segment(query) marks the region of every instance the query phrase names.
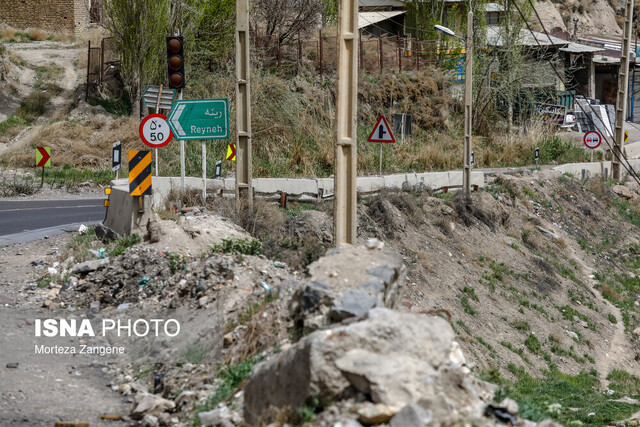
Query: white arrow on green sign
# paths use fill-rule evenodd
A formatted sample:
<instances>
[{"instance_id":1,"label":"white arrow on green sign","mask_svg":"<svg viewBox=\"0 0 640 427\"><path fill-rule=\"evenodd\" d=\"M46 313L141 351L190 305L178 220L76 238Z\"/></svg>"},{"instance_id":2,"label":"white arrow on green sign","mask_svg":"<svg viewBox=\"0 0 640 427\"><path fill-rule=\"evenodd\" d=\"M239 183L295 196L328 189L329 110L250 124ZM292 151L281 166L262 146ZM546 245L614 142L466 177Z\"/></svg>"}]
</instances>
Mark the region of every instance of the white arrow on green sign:
<instances>
[{"instance_id":1,"label":"white arrow on green sign","mask_svg":"<svg viewBox=\"0 0 640 427\"><path fill-rule=\"evenodd\" d=\"M181 140L229 139L229 114L228 99L203 99L201 100L184 100L176 102L168 118L169 125L175 138Z\"/></svg>"}]
</instances>

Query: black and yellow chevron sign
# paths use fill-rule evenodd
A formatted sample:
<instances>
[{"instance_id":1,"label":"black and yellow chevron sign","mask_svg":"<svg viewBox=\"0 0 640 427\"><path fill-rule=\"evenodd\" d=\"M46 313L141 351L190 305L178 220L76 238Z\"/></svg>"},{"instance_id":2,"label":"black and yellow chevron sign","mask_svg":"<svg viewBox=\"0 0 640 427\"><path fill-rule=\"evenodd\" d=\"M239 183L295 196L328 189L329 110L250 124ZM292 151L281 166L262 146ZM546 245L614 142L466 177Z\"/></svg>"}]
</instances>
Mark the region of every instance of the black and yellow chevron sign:
<instances>
[{"instance_id":1,"label":"black and yellow chevron sign","mask_svg":"<svg viewBox=\"0 0 640 427\"><path fill-rule=\"evenodd\" d=\"M129 177L130 195L133 196L152 195L152 171L151 164L152 158L151 151L128 151L129 165Z\"/></svg>"}]
</instances>

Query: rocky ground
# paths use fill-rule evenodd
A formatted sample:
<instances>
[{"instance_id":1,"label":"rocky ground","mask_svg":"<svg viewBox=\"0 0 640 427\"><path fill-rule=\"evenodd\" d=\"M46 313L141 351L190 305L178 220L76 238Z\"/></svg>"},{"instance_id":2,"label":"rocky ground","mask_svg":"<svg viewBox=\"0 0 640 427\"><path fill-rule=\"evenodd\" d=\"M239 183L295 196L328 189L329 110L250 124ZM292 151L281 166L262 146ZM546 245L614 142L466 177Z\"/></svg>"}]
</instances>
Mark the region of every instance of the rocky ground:
<instances>
[{"instance_id":1,"label":"rocky ground","mask_svg":"<svg viewBox=\"0 0 640 427\"><path fill-rule=\"evenodd\" d=\"M516 402L493 403L494 387L476 377L494 371L514 379L514 365L537 377L554 368L573 375L588 369L597 375L605 392L613 368L639 375L637 344L640 324L636 275L638 266L638 185L584 181L558 173L526 171L497 177L469 203L459 196L416 190L389 192L362 200L359 212L360 247L337 248L310 265L321 253L314 242L328 246L332 220L325 206L286 211L259 202L254 218L236 220L251 232L235 225L231 209L221 202L168 219L153 218L147 239L117 254L122 241L76 233L1 249L0 294L3 315L19 326L3 338L18 344L3 352L3 363L20 362L17 368L4 368L12 381L2 381L2 424L28 425L28 419L105 421L99 417L107 414L130 424L157 425L303 423L315 425L423 425L420 420L430 420L436 425L519 423ZM32 319L45 317L87 319L98 326L104 319L175 318L182 324L179 336L86 338L88 345L125 346L126 356L101 358L58 355L54 361L29 355L34 342ZM73 402L75 390L86 386L93 399L80 411L65 402ZM42 378L69 385L42 397ZM46 407L34 418L30 408ZM230 229L233 239L222 242ZM625 398L612 390L612 399Z\"/></svg>"}]
</instances>

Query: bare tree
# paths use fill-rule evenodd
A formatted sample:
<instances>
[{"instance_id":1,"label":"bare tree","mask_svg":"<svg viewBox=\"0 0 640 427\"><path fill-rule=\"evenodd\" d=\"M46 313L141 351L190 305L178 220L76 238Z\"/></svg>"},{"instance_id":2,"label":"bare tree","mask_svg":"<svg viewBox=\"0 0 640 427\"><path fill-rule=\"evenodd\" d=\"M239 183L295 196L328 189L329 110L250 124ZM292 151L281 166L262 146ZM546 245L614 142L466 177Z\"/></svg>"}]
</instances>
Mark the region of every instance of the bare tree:
<instances>
[{"instance_id":1,"label":"bare tree","mask_svg":"<svg viewBox=\"0 0 640 427\"><path fill-rule=\"evenodd\" d=\"M297 34L306 32L317 27L320 23L324 9L324 4L322 0L257 0L253 2L255 12L253 18L253 24L254 28L263 26L267 35L278 35L279 41L281 42Z\"/></svg>"},{"instance_id":2,"label":"bare tree","mask_svg":"<svg viewBox=\"0 0 640 427\"><path fill-rule=\"evenodd\" d=\"M164 81L166 71L165 58L166 47L165 37L178 31L188 39L193 38L192 31L197 21L194 17L198 12L199 3L206 0L103 0L104 10L104 26L110 31L121 57L121 74L131 101L134 115L139 116L142 85L145 84Z\"/></svg>"}]
</instances>

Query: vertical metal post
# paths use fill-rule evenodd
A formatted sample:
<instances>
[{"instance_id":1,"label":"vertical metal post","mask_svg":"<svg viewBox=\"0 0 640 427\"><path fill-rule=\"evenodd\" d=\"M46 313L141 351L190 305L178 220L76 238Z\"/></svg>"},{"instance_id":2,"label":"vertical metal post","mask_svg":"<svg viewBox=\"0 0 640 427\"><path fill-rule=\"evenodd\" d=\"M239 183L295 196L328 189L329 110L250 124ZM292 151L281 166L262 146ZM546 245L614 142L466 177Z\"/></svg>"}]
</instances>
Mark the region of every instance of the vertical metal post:
<instances>
[{"instance_id":1,"label":"vertical metal post","mask_svg":"<svg viewBox=\"0 0 640 427\"><path fill-rule=\"evenodd\" d=\"M463 190L466 195L470 195L471 167L472 135L472 77L473 55L473 13L469 11L468 15L466 45L466 50L465 96L465 118L464 131L465 135L464 144L464 156L463 163L464 167L463 174Z\"/></svg>"},{"instance_id":2,"label":"vertical metal post","mask_svg":"<svg viewBox=\"0 0 640 427\"><path fill-rule=\"evenodd\" d=\"M624 128L628 88L628 79L629 57L630 43L632 28L633 12L634 0L626 0L625 5L625 21L619 74L618 79L618 89L616 105L615 130L615 138L612 159L612 178L616 180L620 180L620 160L622 157L622 150L624 143Z\"/></svg>"},{"instance_id":3,"label":"vertical metal post","mask_svg":"<svg viewBox=\"0 0 640 427\"><path fill-rule=\"evenodd\" d=\"M236 154L237 158L236 165L235 194L236 198L236 210L239 214L245 209L253 210L252 165L251 134L251 109L250 86L250 65L249 0L236 0L236 7L236 117L237 135Z\"/></svg>"},{"instance_id":4,"label":"vertical metal post","mask_svg":"<svg viewBox=\"0 0 640 427\"><path fill-rule=\"evenodd\" d=\"M383 147L383 143L379 143L380 147L379 152L380 157L379 158L379 174L382 178L382 164L383 150L382 145Z\"/></svg>"},{"instance_id":5,"label":"vertical metal post","mask_svg":"<svg viewBox=\"0 0 640 427\"><path fill-rule=\"evenodd\" d=\"M359 59L360 57L359 66L360 70L362 70L365 68L364 65L364 50L363 41L361 37L359 39Z\"/></svg>"},{"instance_id":6,"label":"vertical metal post","mask_svg":"<svg viewBox=\"0 0 640 427\"><path fill-rule=\"evenodd\" d=\"M100 53L101 51L100 70L100 75L99 79L100 85L102 85L104 73L104 47L105 43L104 42L105 38L101 38L101 46Z\"/></svg>"},{"instance_id":7,"label":"vertical metal post","mask_svg":"<svg viewBox=\"0 0 640 427\"><path fill-rule=\"evenodd\" d=\"M358 0L340 0L338 14L338 35L337 42L338 54L336 120L336 133L334 189L335 194L334 217L334 244L338 246L345 243L355 244L357 235L357 89L358 67Z\"/></svg>"},{"instance_id":8,"label":"vertical metal post","mask_svg":"<svg viewBox=\"0 0 640 427\"><path fill-rule=\"evenodd\" d=\"M384 57L383 54L383 41L381 37L379 39L379 71L382 72L383 68Z\"/></svg>"},{"instance_id":9,"label":"vertical metal post","mask_svg":"<svg viewBox=\"0 0 640 427\"><path fill-rule=\"evenodd\" d=\"M322 78L323 72L323 42L322 31L320 28L319 33L319 61L320 75Z\"/></svg>"},{"instance_id":10,"label":"vertical metal post","mask_svg":"<svg viewBox=\"0 0 640 427\"><path fill-rule=\"evenodd\" d=\"M158 113L160 112L160 105L162 97L163 87L163 85L160 85L159 88L158 97L155 109L155 112ZM159 164L158 159L158 148L154 149L155 153L155 172L156 178L158 175Z\"/></svg>"},{"instance_id":11,"label":"vertical metal post","mask_svg":"<svg viewBox=\"0 0 640 427\"><path fill-rule=\"evenodd\" d=\"M90 76L91 56L91 42L89 39L88 44L88 53L87 64L88 62L87 69L87 75L85 93L85 103L88 99L89 85Z\"/></svg>"},{"instance_id":12,"label":"vertical metal post","mask_svg":"<svg viewBox=\"0 0 640 427\"><path fill-rule=\"evenodd\" d=\"M186 177L185 164L185 142L184 140L180 140L180 155L181 177L181 184L182 190L185 190L186 186L186 182L185 175ZM182 90L179 90L178 95L178 100L182 100Z\"/></svg>"},{"instance_id":13,"label":"vertical metal post","mask_svg":"<svg viewBox=\"0 0 640 427\"><path fill-rule=\"evenodd\" d=\"M206 157L206 141L202 140L202 168L203 186L202 190L203 206L206 206L206 168L207 164Z\"/></svg>"}]
</instances>

